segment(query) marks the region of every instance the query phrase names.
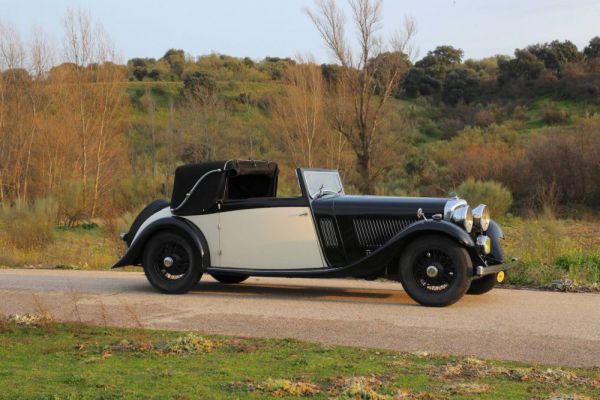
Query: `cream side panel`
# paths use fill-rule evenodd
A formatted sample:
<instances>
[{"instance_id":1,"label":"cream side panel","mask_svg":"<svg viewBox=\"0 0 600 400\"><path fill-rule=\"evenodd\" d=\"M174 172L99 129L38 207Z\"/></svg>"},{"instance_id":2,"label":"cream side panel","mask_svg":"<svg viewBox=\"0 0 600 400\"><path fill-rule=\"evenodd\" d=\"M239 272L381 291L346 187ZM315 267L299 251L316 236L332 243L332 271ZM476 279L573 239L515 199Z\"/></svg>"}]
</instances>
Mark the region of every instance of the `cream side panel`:
<instances>
[{"instance_id":1,"label":"cream side panel","mask_svg":"<svg viewBox=\"0 0 600 400\"><path fill-rule=\"evenodd\" d=\"M219 213L213 213L213 214L186 216L185 218L195 224L202 232L208 244L210 255L211 265L216 266L220 265L220 258L219 251L220 253L219 236Z\"/></svg>"},{"instance_id":2,"label":"cream side panel","mask_svg":"<svg viewBox=\"0 0 600 400\"><path fill-rule=\"evenodd\" d=\"M294 269L323 267L324 263L310 210L308 207L274 207L224 212L220 214L221 233L220 237L221 253L221 263L219 267L265 269Z\"/></svg>"}]
</instances>

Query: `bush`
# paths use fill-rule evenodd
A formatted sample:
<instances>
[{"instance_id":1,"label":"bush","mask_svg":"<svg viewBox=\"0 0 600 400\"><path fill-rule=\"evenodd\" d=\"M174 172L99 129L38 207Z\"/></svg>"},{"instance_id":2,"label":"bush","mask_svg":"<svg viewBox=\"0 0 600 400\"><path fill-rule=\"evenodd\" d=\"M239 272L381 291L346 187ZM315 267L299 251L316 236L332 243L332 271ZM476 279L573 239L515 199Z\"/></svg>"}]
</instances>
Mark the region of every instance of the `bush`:
<instances>
[{"instance_id":1,"label":"bush","mask_svg":"<svg viewBox=\"0 0 600 400\"><path fill-rule=\"evenodd\" d=\"M51 198L40 198L31 205L22 201L18 201L13 205L3 205L0 211L0 233L4 238L5 242L18 248L27 249L45 245L53 239L55 226L57 221L58 209L57 202Z\"/></svg>"},{"instance_id":2,"label":"bush","mask_svg":"<svg viewBox=\"0 0 600 400\"><path fill-rule=\"evenodd\" d=\"M474 116L474 125L481 127L487 127L497 122L498 116L494 109L483 109L476 112Z\"/></svg>"},{"instance_id":3,"label":"bush","mask_svg":"<svg viewBox=\"0 0 600 400\"><path fill-rule=\"evenodd\" d=\"M460 185L457 190L457 194L468 201L471 206L475 206L482 203L488 206L493 215L504 216L512 203L512 195L510 191L501 184L495 181L479 181L469 178Z\"/></svg>"},{"instance_id":4,"label":"bush","mask_svg":"<svg viewBox=\"0 0 600 400\"><path fill-rule=\"evenodd\" d=\"M542 188L542 194L548 193L555 197L555 205L565 205L573 203L586 204L592 207L600 207L600 174L598 174L598 155L600 151L600 118L594 117L581 120L572 127L565 127L546 129L543 134L533 137L528 144L525 156L525 162L520 171L520 177L511 184L513 191L521 197L526 198L532 196L543 199L549 197L536 195L541 190L535 188Z\"/></svg>"},{"instance_id":5,"label":"bush","mask_svg":"<svg viewBox=\"0 0 600 400\"><path fill-rule=\"evenodd\" d=\"M565 109L553 105L547 104L542 111L542 119L545 123L553 125L554 124L560 124L564 123L569 122L570 118L569 112Z\"/></svg>"}]
</instances>

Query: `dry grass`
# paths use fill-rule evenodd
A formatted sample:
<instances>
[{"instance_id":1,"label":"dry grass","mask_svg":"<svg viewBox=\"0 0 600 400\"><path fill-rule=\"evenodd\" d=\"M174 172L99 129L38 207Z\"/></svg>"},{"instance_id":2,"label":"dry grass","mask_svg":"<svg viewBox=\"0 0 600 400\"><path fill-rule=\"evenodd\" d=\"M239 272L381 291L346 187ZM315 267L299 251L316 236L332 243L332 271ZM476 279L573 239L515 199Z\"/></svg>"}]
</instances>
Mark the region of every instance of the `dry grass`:
<instances>
[{"instance_id":1,"label":"dry grass","mask_svg":"<svg viewBox=\"0 0 600 400\"><path fill-rule=\"evenodd\" d=\"M18 247L3 238L7 237L5 231L0 231L0 266L11 267L78 269L90 269L94 270L107 269L115 262L122 250L122 244L118 244L98 226L93 224L74 228L55 228L53 232L53 238L50 242L26 248Z\"/></svg>"},{"instance_id":2,"label":"dry grass","mask_svg":"<svg viewBox=\"0 0 600 400\"><path fill-rule=\"evenodd\" d=\"M508 219L502 222L505 235L504 245L508 256L514 256L519 258L519 264L508 274L509 279L508 283L526 285L546 286L554 281L570 281L579 284L595 284L600 283L600 225L597 221L585 220L557 219L550 211L546 211L538 217L524 220L516 218Z\"/></svg>"},{"instance_id":3,"label":"dry grass","mask_svg":"<svg viewBox=\"0 0 600 400\"><path fill-rule=\"evenodd\" d=\"M18 201L13 204L4 203L0 205L0 241L3 247L26 250L42 247L53 240L55 232L54 227L56 225L58 208L56 201L52 199L40 198L31 205L22 201Z\"/></svg>"}]
</instances>

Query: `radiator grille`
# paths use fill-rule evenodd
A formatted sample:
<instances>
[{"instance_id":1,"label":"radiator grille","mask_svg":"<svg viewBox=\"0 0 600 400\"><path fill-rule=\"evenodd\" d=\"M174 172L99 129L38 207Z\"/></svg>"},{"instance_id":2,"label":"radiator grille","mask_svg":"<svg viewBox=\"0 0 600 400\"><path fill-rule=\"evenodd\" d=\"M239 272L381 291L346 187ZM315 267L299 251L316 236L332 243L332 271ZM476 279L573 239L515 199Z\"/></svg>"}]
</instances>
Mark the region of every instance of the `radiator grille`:
<instances>
[{"instance_id":1,"label":"radiator grille","mask_svg":"<svg viewBox=\"0 0 600 400\"><path fill-rule=\"evenodd\" d=\"M320 221L320 225L324 243L326 248L338 248L338 242L333 222L331 218L322 218Z\"/></svg>"},{"instance_id":2,"label":"radiator grille","mask_svg":"<svg viewBox=\"0 0 600 400\"><path fill-rule=\"evenodd\" d=\"M369 249L381 247L395 235L416 221L417 220L411 219L385 218L357 218L353 220L354 228L356 232L359 244L362 248Z\"/></svg>"}]
</instances>

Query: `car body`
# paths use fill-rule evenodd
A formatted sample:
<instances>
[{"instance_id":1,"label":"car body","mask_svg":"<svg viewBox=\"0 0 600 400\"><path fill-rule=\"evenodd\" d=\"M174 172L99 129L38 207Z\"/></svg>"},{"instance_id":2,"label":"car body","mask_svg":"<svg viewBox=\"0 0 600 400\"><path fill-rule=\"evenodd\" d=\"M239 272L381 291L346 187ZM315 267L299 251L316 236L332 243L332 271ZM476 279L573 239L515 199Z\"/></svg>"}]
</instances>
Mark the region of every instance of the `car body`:
<instances>
[{"instance_id":1,"label":"car body","mask_svg":"<svg viewBox=\"0 0 600 400\"><path fill-rule=\"evenodd\" d=\"M442 306L454 303L467 292L482 293L489 291L512 265L505 262L501 244L502 230L489 216L489 210L483 204L472 210L465 201L457 198L423 198L345 195L338 171L300 168L296 170L301 197L277 197L278 165L267 161L228 160L181 166L176 169L171 203L161 200L153 202L142 211L123 238L129 247L124 256L113 266L142 265L151 284L164 293L184 293L195 286L203 274L209 274L224 283L238 283L251 276L330 278L347 277L371 279L382 277L399 280L412 298L423 305Z\"/></svg>"}]
</instances>

